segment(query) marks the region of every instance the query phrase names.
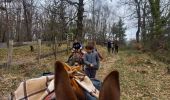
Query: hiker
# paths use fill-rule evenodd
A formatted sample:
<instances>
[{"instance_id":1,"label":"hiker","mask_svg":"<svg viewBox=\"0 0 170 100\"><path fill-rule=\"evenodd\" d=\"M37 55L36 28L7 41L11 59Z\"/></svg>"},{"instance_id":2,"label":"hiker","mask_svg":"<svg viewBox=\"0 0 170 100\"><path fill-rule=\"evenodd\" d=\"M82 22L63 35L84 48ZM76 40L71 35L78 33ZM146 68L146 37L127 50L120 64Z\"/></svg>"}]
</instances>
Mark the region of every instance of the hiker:
<instances>
[{"instance_id":1,"label":"hiker","mask_svg":"<svg viewBox=\"0 0 170 100\"><path fill-rule=\"evenodd\" d=\"M111 46L111 42L110 39L107 43L108 54L109 53L110 55Z\"/></svg>"},{"instance_id":2,"label":"hiker","mask_svg":"<svg viewBox=\"0 0 170 100\"><path fill-rule=\"evenodd\" d=\"M114 41L111 43L112 53L114 53L115 45L114 46Z\"/></svg>"},{"instance_id":3,"label":"hiker","mask_svg":"<svg viewBox=\"0 0 170 100\"><path fill-rule=\"evenodd\" d=\"M93 50L94 48L92 44L88 44L85 48L87 53L85 54L83 59L84 61L85 66L84 70L86 74L89 78L95 78L96 74L96 72L99 68L99 57L96 51Z\"/></svg>"},{"instance_id":4,"label":"hiker","mask_svg":"<svg viewBox=\"0 0 170 100\"><path fill-rule=\"evenodd\" d=\"M82 49L81 43L76 40L78 39L75 39L75 40L72 47L74 49L72 50L77 50Z\"/></svg>"},{"instance_id":5,"label":"hiker","mask_svg":"<svg viewBox=\"0 0 170 100\"><path fill-rule=\"evenodd\" d=\"M73 55L74 52L81 52L82 46L80 43L81 42L76 41L78 40L76 38L75 40L72 47L72 52L67 61L67 63L68 63L70 59Z\"/></svg>"},{"instance_id":6,"label":"hiker","mask_svg":"<svg viewBox=\"0 0 170 100\"><path fill-rule=\"evenodd\" d=\"M115 52L117 55L118 51L118 47L119 49L118 42L119 41L115 41Z\"/></svg>"}]
</instances>

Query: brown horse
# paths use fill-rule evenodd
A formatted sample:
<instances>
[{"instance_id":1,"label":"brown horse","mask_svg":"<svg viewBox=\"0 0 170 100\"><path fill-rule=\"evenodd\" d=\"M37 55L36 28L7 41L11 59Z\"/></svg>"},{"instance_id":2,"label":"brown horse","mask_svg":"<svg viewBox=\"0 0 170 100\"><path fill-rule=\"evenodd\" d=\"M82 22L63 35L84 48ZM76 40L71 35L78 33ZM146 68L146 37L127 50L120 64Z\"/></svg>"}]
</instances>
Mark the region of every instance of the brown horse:
<instances>
[{"instance_id":1,"label":"brown horse","mask_svg":"<svg viewBox=\"0 0 170 100\"><path fill-rule=\"evenodd\" d=\"M57 99L60 100L84 100L86 99L84 93L83 94L83 89L75 82L71 79L70 80L70 76L66 73L68 72L64 69L64 65L60 61L56 61L55 66L55 94ZM120 100L120 92L119 77L119 73L117 71L113 71L105 78L101 88L99 96L99 100Z\"/></svg>"}]
</instances>

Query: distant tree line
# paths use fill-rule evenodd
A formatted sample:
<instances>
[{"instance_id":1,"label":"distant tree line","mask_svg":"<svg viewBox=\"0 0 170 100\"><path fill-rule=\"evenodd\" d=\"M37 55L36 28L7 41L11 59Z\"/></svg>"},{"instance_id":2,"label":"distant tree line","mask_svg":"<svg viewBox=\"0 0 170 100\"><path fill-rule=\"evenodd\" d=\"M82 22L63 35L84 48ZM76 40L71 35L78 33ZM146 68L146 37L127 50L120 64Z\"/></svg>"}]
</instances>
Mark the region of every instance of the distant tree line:
<instances>
[{"instance_id":1,"label":"distant tree line","mask_svg":"<svg viewBox=\"0 0 170 100\"><path fill-rule=\"evenodd\" d=\"M121 0L121 5L126 6L124 5L128 6L128 9L129 13L127 16L132 20L136 20L136 23L133 25L137 27L136 36L136 42L139 43L143 44L143 46L153 50L163 49L167 50L169 48L170 50L170 46L168 45L170 42L170 1L168 0Z\"/></svg>"},{"instance_id":2,"label":"distant tree line","mask_svg":"<svg viewBox=\"0 0 170 100\"><path fill-rule=\"evenodd\" d=\"M104 1L100 0L89 0L85 2L82 0L73 1L75 0L1 0L0 3L0 42L7 42L10 38L18 42L27 41L31 41L40 38L43 40L53 41L55 37L59 40L66 40L69 33L73 34L75 39L76 38L80 40L84 40L84 38L87 34L89 40L90 39L97 41L107 41L108 37L108 33L110 39L120 40L122 43L125 42L125 31L126 29L122 17L117 20L114 17L115 13L110 8L107 4L103 4Z\"/></svg>"}]
</instances>

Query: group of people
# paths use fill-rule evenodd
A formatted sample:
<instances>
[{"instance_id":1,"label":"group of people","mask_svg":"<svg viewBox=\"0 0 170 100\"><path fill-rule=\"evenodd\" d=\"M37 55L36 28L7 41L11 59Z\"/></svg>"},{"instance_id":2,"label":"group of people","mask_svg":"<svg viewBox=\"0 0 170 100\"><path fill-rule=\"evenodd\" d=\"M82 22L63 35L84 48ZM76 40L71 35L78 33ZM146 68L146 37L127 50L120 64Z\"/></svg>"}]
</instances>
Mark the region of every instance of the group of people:
<instances>
[{"instance_id":1,"label":"group of people","mask_svg":"<svg viewBox=\"0 0 170 100\"><path fill-rule=\"evenodd\" d=\"M82 60L83 58L83 69L86 75L90 78L95 78L96 74L96 72L99 68L100 64L100 60L104 59L103 58L97 50L96 45L95 47L95 42L91 41L93 42L88 42L86 46L85 45L85 50L87 52L83 55ZM73 44L72 48L72 52L74 52L69 56L69 60L73 55L73 53L78 51L81 53L82 53L82 44L76 40L75 41Z\"/></svg>"},{"instance_id":2,"label":"group of people","mask_svg":"<svg viewBox=\"0 0 170 100\"><path fill-rule=\"evenodd\" d=\"M118 52L118 45L117 41L110 41L110 39L107 43L107 47L108 53L110 53L112 49L112 53L113 53L117 54Z\"/></svg>"}]
</instances>

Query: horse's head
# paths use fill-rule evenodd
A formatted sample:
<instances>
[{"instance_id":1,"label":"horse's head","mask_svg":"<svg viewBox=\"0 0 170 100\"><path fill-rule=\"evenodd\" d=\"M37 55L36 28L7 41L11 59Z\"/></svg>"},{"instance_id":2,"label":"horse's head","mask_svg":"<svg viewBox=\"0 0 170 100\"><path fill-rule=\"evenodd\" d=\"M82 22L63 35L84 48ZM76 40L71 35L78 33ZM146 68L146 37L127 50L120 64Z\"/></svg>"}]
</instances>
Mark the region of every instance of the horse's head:
<instances>
[{"instance_id":1,"label":"horse's head","mask_svg":"<svg viewBox=\"0 0 170 100\"><path fill-rule=\"evenodd\" d=\"M67 73L65 65L62 62L58 61L55 64L55 90L56 98L59 100L77 100L77 98L81 100L85 100L85 98L83 94L83 92L76 82L72 79L70 77Z\"/></svg>"},{"instance_id":2,"label":"horse's head","mask_svg":"<svg viewBox=\"0 0 170 100\"><path fill-rule=\"evenodd\" d=\"M64 68L64 67L63 63L62 63L58 61L55 64L55 92L57 99L62 100L83 100L86 98L82 97L84 99L80 99L81 93L73 91L75 90L71 84L69 76ZM120 100L120 94L119 77L119 73L116 71L112 71L104 80L103 84L101 88L99 96L99 100Z\"/></svg>"}]
</instances>

